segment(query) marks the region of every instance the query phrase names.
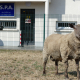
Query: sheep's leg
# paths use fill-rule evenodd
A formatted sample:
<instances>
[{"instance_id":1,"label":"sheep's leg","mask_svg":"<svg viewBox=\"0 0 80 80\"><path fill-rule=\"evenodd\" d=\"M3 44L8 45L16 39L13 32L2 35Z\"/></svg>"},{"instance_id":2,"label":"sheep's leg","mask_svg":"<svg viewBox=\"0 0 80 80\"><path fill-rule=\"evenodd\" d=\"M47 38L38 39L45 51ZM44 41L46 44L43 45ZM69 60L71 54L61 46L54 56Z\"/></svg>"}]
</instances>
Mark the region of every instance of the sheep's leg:
<instances>
[{"instance_id":1,"label":"sheep's leg","mask_svg":"<svg viewBox=\"0 0 80 80\"><path fill-rule=\"evenodd\" d=\"M55 61L55 65L56 73L54 74L58 74L58 61L57 60Z\"/></svg>"},{"instance_id":2,"label":"sheep's leg","mask_svg":"<svg viewBox=\"0 0 80 80\"><path fill-rule=\"evenodd\" d=\"M45 71L47 60L48 60L48 56L47 55L44 59L43 64L43 74L46 74L46 69Z\"/></svg>"},{"instance_id":3,"label":"sheep's leg","mask_svg":"<svg viewBox=\"0 0 80 80\"><path fill-rule=\"evenodd\" d=\"M43 74L46 74L46 69L45 71L46 65L47 62L44 62L43 65Z\"/></svg>"},{"instance_id":4,"label":"sheep's leg","mask_svg":"<svg viewBox=\"0 0 80 80\"><path fill-rule=\"evenodd\" d=\"M77 72L77 76L78 80L80 80L79 71L79 60L75 60Z\"/></svg>"},{"instance_id":5,"label":"sheep's leg","mask_svg":"<svg viewBox=\"0 0 80 80\"><path fill-rule=\"evenodd\" d=\"M64 75L67 80L68 78L68 60L67 60L64 62L65 66L65 74Z\"/></svg>"}]
</instances>

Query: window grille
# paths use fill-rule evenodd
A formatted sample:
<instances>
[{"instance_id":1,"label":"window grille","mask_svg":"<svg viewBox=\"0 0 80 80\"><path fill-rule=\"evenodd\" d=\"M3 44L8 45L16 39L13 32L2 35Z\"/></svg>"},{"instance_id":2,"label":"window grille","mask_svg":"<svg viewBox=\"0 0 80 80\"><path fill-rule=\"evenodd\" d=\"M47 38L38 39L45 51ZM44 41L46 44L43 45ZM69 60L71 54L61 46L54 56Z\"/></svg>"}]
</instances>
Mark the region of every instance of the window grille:
<instances>
[{"instance_id":1,"label":"window grille","mask_svg":"<svg viewBox=\"0 0 80 80\"><path fill-rule=\"evenodd\" d=\"M69 27L69 23L70 24L76 25L77 23L77 21L57 21L56 23L57 27L55 28L60 29L72 29Z\"/></svg>"},{"instance_id":2,"label":"window grille","mask_svg":"<svg viewBox=\"0 0 80 80\"><path fill-rule=\"evenodd\" d=\"M16 21L0 21L0 25L4 27L6 30L6 28L11 29L9 28L13 29L16 28Z\"/></svg>"}]
</instances>

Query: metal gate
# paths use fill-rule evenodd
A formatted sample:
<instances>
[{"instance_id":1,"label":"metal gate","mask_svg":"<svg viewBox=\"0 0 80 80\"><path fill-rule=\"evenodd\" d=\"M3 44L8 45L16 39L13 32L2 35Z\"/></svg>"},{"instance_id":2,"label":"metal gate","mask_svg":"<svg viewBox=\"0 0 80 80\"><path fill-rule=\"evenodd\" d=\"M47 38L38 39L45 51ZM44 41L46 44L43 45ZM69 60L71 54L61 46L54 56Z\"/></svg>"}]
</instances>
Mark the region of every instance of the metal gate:
<instances>
[{"instance_id":1,"label":"metal gate","mask_svg":"<svg viewBox=\"0 0 80 80\"><path fill-rule=\"evenodd\" d=\"M22 36L21 35L22 39L21 37L21 43L22 47L24 45L34 45L35 41L35 9L21 9L21 14L20 18L21 16L20 20L21 24L20 22L21 25L20 28Z\"/></svg>"}]
</instances>

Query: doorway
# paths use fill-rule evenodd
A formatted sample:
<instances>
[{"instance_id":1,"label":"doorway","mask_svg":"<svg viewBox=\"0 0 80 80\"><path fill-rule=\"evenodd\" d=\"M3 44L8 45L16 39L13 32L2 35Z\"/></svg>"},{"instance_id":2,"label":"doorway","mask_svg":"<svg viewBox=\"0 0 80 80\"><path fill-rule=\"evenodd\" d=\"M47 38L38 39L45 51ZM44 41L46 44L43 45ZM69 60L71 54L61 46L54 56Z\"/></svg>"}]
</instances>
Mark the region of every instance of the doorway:
<instances>
[{"instance_id":1,"label":"doorway","mask_svg":"<svg viewBox=\"0 0 80 80\"><path fill-rule=\"evenodd\" d=\"M27 45L34 45L35 43L35 9L21 9L20 22L21 38L21 44L22 46Z\"/></svg>"}]
</instances>

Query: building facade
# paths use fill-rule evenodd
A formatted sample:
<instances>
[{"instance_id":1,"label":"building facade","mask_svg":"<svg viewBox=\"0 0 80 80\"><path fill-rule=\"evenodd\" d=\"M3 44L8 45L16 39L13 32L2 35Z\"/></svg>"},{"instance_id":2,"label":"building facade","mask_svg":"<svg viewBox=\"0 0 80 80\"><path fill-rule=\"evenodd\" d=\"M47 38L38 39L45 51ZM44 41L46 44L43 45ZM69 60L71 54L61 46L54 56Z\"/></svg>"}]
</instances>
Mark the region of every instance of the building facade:
<instances>
[{"instance_id":1,"label":"building facade","mask_svg":"<svg viewBox=\"0 0 80 80\"><path fill-rule=\"evenodd\" d=\"M0 30L0 46L19 46L20 44L23 45L28 45L43 46L44 39L42 38L46 37L45 38L51 34L55 33L64 34L68 33L72 31L74 31L67 25L70 23L75 24L79 24L80 22L80 1L78 0L16 0L0 0L0 26L2 26L4 27L3 30ZM44 30L44 26L45 28L45 33ZM20 37L21 35L21 39Z\"/></svg>"}]
</instances>

